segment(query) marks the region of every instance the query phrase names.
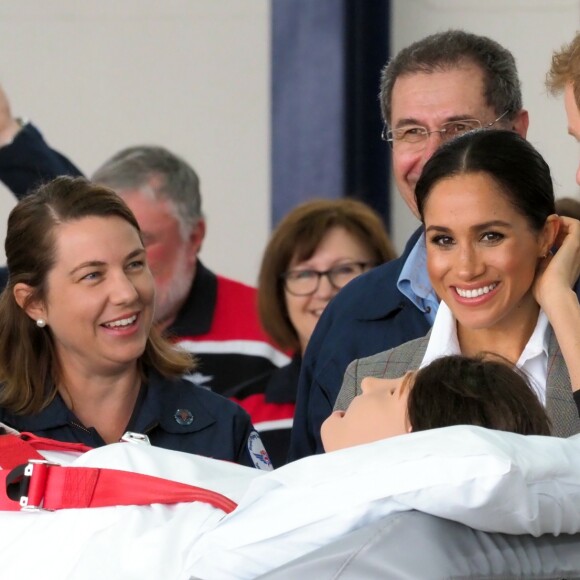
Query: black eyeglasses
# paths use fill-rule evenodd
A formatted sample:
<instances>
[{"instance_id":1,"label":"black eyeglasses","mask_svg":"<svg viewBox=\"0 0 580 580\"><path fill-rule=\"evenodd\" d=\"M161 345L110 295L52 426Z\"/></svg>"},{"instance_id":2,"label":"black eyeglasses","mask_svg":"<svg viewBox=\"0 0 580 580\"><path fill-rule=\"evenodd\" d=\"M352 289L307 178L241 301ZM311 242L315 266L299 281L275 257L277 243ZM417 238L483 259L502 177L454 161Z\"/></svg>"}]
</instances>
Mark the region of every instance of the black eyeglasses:
<instances>
[{"instance_id":1,"label":"black eyeglasses","mask_svg":"<svg viewBox=\"0 0 580 580\"><path fill-rule=\"evenodd\" d=\"M422 126L414 125L406 125L393 130L387 130L384 127L381 137L393 147L395 144L399 147L405 147L409 149L420 149L424 148L430 135L434 133L438 133L442 141L448 141L455 137L474 130L491 128L508 114L509 110L507 110L496 119L488 124L483 124L479 119L464 119L452 121L445 123L438 129L431 131Z\"/></svg>"},{"instance_id":2,"label":"black eyeglasses","mask_svg":"<svg viewBox=\"0 0 580 580\"><path fill-rule=\"evenodd\" d=\"M297 270L291 270L282 274L281 277L284 281L284 288L291 294L297 296L306 296L315 293L319 287L321 278L325 275L333 287L338 290L345 286L350 281L362 273L368 268L374 266L369 262L348 262L336 266L326 271L320 271L311 269Z\"/></svg>"}]
</instances>

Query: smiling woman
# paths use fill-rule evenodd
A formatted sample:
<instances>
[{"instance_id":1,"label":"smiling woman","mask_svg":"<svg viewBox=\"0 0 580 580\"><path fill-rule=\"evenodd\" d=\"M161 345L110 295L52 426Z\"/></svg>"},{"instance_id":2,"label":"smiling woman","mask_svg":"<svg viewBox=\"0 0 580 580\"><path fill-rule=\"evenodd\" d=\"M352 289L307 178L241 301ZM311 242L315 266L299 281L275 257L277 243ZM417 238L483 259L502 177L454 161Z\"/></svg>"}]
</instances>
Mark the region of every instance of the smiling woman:
<instances>
[{"instance_id":1,"label":"smiling woman","mask_svg":"<svg viewBox=\"0 0 580 580\"><path fill-rule=\"evenodd\" d=\"M294 412L297 387L303 353L318 321L329 302L345 285L364 272L397 256L379 214L363 203L353 199L333 200L312 200L296 207L284 217L273 232L265 250L260 271L258 289L258 310L263 327L278 345L294 353L291 363L273 372L270 376L264 392L253 394L239 401L254 417L259 415L263 420L255 425L262 433L275 467L285 464Z\"/></svg>"},{"instance_id":2,"label":"smiling woman","mask_svg":"<svg viewBox=\"0 0 580 580\"><path fill-rule=\"evenodd\" d=\"M10 214L5 247L10 274L8 285L0 297L0 421L13 428L62 441L80 442L92 447L118 441L128 431L147 435L152 445L214 457L256 467L271 467L247 414L235 404L215 394L195 386L180 377L194 365L190 355L162 339L153 327L155 289L137 221L123 200L112 191L81 178L60 178L47 184L19 203Z\"/></svg>"},{"instance_id":3,"label":"smiling woman","mask_svg":"<svg viewBox=\"0 0 580 580\"><path fill-rule=\"evenodd\" d=\"M460 136L441 147L426 164L415 190L418 211L424 223L428 276L441 301L431 334L388 351L351 363L335 408L345 409L359 389L364 376L397 377L448 354L476 355L482 352L495 352L520 368L527 374L539 401L544 405L552 423L553 435L567 436L580 432L580 420L574 399L580 386L580 308L574 288L580 273L580 222L556 215L550 170L541 156L527 141L510 131L480 130Z\"/></svg>"},{"instance_id":4,"label":"smiling woman","mask_svg":"<svg viewBox=\"0 0 580 580\"><path fill-rule=\"evenodd\" d=\"M151 275L146 265L145 254L138 232L131 224L119 217L89 216L63 223L55 228L55 262L46 279L46 296L45 300L34 297L33 288L24 282L15 283L14 292L17 303L34 320L48 321L55 353L63 374L61 385L66 398L70 398L67 385L83 384L86 379L78 380L70 375L78 362L88 375L101 374L109 368L113 373L138 359L144 351L152 321L154 292Z\"/></svg>"}]
</instances>

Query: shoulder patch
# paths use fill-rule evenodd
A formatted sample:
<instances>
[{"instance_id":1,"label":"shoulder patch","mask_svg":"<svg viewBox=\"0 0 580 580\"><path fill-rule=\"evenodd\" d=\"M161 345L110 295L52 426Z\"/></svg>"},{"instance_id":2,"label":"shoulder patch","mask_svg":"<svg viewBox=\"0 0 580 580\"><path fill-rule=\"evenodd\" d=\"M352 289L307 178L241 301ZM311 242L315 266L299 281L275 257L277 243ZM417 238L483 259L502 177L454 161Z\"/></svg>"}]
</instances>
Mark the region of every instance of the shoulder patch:
<instances>
[{"instance_id":1,"label":"shoulder patch","mask_svg":"<svg viewBox=\"0 0 580 580\"><path fill-rule=\"evenodd\" d=\"M249 454L254 465L257 469L266 470L274 470L268 454L263 444L259 435L256 431L252 431L249 435L247 445Z\"/></svg>"}]
</instances>

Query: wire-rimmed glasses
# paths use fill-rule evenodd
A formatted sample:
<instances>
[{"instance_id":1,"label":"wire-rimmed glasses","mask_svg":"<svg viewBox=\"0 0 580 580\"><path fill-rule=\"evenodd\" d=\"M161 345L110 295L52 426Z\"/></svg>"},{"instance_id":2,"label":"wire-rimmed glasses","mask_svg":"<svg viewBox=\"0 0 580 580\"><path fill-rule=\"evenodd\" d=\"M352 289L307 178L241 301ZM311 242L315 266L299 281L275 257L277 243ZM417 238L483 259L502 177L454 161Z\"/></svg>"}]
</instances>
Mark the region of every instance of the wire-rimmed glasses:
<instances>
[{"instance_id":1,"label":"wire-rimmed glasses","mask_svg":"<svg viewBox=\"0 0 580 580\"><path fill-rule=\"evenodd\" d=\"M404 125L393 130L387 130L386 125L383 131L381 137L392 146L405 146L411 148L420 148L425 147L428 139L431 134L436 133L440 135L441 141L445 142L470 131L491 128L508 114L509 108L491 123L483 124L479 119L461 119L450 121L444 124L438 129L430 131L425 127L412 124L408 125Z\"/></svg>"}]
</instances>

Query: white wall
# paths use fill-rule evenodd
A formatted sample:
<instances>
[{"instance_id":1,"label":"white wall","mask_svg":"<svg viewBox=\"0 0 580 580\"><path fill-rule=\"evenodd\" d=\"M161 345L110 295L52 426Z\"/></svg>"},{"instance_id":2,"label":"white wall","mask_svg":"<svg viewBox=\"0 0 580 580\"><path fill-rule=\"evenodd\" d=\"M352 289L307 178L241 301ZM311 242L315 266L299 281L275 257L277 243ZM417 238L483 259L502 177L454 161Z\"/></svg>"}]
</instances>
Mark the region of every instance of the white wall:
<instances>
[{"instance_id":1,"label":"white wall","mask_svg":"<svg viewBox=\"0 0 580 580\"><path fill-rule=\"evenodd\" d=\"M0 81L10 96L15 114L30 117L41 129L48 141L71 158L85 173L91 174L106 158L125 146L143 143L164 145L189 160L201 177L204 210L208 219L208 236L200 257L214 270L253 283L269 232L268 198L269 194L269 0L102 0L84 3L77 0L29 0L0 3ZM9 192L0 191L0 240L5 238L5 216L14 203Z\"/></svg>"},{"instance_id":2,"label":"white wall","mask_svg":"<svg viewBox=\"0 0 580 580\"><path fill-rule=\"evenodd\" d=\"M528 138L546 159L552 170L557 197L578 195L574 178L579 156L578 146L567 134L567 126L562 101L548 96L544 87L545 74L549 69L552 52L571 40L580 28L580 0L392 0L392 53L429 34L451 28L460 28L493 38L511 51L515 56L522 83L524 105L530 113L530 124ZM410 233L418 224L398 195L394 183L392 187L394 208L393 233L397 247L401 250Z\"/></svg>"},{"instance_id":3,"label":"white wall","mask_svg":"<svg viewBox=\"0 0 580 580\"><path fill-rule=\"evenodd\" d=\"M214 270L254 284L260 259L269 231L269 51L270 0L101 0L92 3L75 0L24 0L0 3L0 81L8 92L16 114L31 117L52 144L70 156L87 175L119 148L138 143L160 143L185 157L201 175L205 212L208 218L208 237L200 257ZM542 85L552 51L571 39L580 25L580 0L393 0L393 51L427 34L452 27L460 27L495 38L515 53L522 78L525 104L531 115L530 139L547 158L554 171L558 196L577 192L573 177L579 151L567 134L561 100L548 97ZM395 193L394 237L400 249L416 224ZM5 217L13 204L11 195L0 190L0 240L5 236Z\"/></svg>"}]
</instances>

